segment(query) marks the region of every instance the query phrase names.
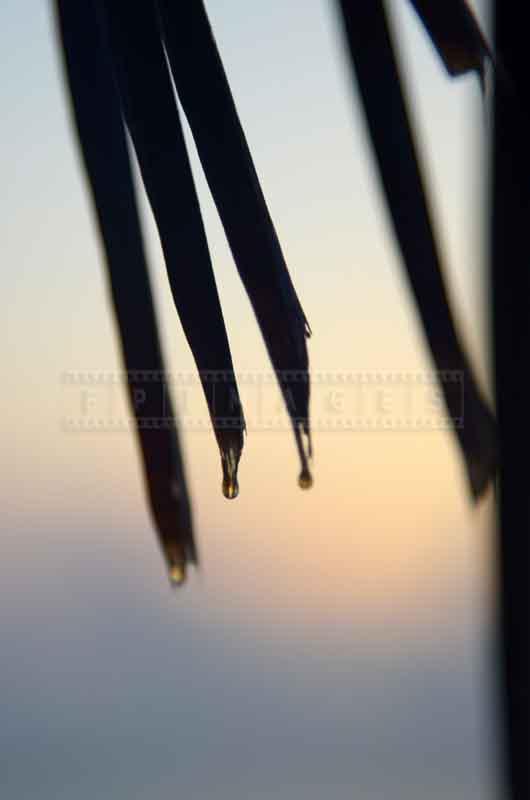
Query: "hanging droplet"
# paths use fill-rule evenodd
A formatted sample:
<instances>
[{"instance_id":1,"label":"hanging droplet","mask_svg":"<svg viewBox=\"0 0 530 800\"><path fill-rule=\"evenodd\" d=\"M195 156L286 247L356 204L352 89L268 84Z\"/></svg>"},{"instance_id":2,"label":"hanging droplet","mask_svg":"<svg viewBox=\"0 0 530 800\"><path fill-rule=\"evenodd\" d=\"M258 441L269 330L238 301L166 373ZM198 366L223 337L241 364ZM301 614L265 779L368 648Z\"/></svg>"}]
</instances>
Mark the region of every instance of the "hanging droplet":
<instances>
[{"instance_id":1,"label":"hanging droplet","mask_svg":"<svg viewBox=\"0 0 530 800\"><path fill-rule=\"evenodd\" d=\"M234 499L238 496L239 492L239 488L237 480L223 480L222 487L223 494L225 498L230 499Z\"/></svg>"},{"instance_id":2,"label":"hanging droplet","mask_svg":"<svg viewBox=\"0 0 530 800\"><path fill-rule=\"evenodd\" d=\"M237 477L237 472L241 451L239 447L230 444L224 451L221 451L221 457L223 473L222 490L224 497L228 499L235 499L239 493L239 487Z\"/></svg>"},{"instance_id":3,"label":"hanging droplet","mask_svg":"<svg viewBox=\"0 0 530 800\"><path fill-rule=\"evenodd\" d=\"M313 483L313 479L309 469L309 460L312 455L312 451L311 438L308 423L305 421L295 427L294 432L301 463L301 471L298 480L298 484L301 489L308 489L312 487Z\"/></svg>"},{"instance_id":4,"label":"hanging droplet","mask_svg":"<svg viewBox=\"0 0 530 800\"><path fill-rule=\"evenodd\" d=\"M313 483L313 479L311 474L308 468L304 467L301 472L298 479L298 484L301 489L308 489L312 487Z\"/></svg>"},{"instance_id":5,"label":"hanging droplet","mask_svg":"<svg viewBox=\"0 0 530 800\"><path fill-rule=\"evenodd\" d=\"M169 573L169 578L172 586L176 587L180 586L185 582L186 576L186 570L184 564L176 564L171 566Z\"/></svg>"}]
</instances>

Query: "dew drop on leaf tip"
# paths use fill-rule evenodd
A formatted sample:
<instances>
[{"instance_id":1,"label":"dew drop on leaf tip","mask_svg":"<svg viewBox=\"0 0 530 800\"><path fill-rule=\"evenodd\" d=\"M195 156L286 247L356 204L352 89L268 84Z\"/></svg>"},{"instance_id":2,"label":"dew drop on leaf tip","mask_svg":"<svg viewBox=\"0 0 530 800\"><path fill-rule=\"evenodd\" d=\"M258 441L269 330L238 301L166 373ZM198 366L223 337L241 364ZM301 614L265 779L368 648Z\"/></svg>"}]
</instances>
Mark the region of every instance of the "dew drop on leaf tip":
<instances>
[{"instance_id":1,"label":"dew drop on leaf tip","mask_svg":"<svg viewBox=\"0 0 530 800\"><path fill-rule=\"evenodd\" d=\"M308 468L304 468L301 472L298 479L298 484L301 489L308 489L312 487L313 483L313 479L311 474Z\"/></svg>"},{"instance_id":2,"label":"dew drop on leaf tip","mask_svg":"<svg viewBox=\"0 0 530 800\"><path fill-rule=\"evenodd\" d=\"M181 586L185 582L186 576L186 571L184 565L176 564L171 567L169 572L169 576L170 582L173 587L177 587Z\"/></svg>"}]
</instances>

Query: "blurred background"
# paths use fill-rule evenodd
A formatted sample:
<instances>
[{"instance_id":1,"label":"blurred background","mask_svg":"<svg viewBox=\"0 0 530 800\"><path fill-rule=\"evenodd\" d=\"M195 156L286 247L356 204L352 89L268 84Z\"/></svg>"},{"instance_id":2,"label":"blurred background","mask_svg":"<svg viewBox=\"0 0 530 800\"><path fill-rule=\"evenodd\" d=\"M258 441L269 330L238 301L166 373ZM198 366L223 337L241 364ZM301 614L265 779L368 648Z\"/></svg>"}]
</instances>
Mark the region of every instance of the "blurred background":
<instances>
[{"instance_id":1,"label":"blurred background","mask_svg":"<svg viewBox=\"0 0 530 800\"><path fill-rule=\"evenodd\" d=\"M307 493L297 488L298 461L276 387L267 386L266 402L273 430L254 417L255 389L249 380L240 386L250 424L240 471L241 496L230 503L221 496L219 455L212 433L196 430L208 412L197 386L182 399L184 443L202 566L182 591L172 592L146 508L135 441L129 432L88 431L82 420L109 404L107 388L64 381L65 374L116 374L121 368L102 263L66 102L50 3L5 0L0 37L4 61L2 146L3 162L1 288L5 326L0 348L6 379L0 400L3 450L0 633L0 770L5 800L92 800L214 796L219 800L378 799L487 800L496 794L495 716L490 658L492 639L491 495L472 510L456 443L437 421L431 369L390 231L331 0L249 3L238 0L208 0L207 8L295 286L314 333L310 343L315 487ZM406 2L393 0L388 4L398 36L451 286L464 336L488 392L483 269L488 110L474 77L451 82ZM188 139L236 369L251 375L270 374L269 363L191 143ZM156 233L145 201L143 210L169 366L175 374L192 375L195 368L172 303ZM360 373L372 377L354 430L347 430L355 399L340 377ZM402 425L403 375L421 376L413 398L419 429ZM119 421L128 414L120 386L116 386L111 415ZM486 2L471 3L487 29Z\"/></svg>"}]
</instances>

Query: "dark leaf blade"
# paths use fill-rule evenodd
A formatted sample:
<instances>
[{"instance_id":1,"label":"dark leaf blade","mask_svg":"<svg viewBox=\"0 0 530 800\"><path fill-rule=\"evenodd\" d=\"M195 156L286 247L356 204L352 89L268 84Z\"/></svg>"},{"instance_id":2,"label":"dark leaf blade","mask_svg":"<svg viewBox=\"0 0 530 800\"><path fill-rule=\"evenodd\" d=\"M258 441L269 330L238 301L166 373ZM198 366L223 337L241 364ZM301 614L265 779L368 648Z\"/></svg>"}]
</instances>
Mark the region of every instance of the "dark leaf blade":
<instances>
[{"instance_id":1,"label":"dark leaf blade","mask_svg":"<svg viewBox=\"0 0 530 800\"><path fill-rule=\"evenodd\" d=\"M290 415L302 465L301 485L309 486L308 454L310 456L308 359L306 342L309 327L292 283L278 239L267 207L203 3L199 0L183 0L177 3L166 0L158 0L164 38L177 92L191 128L201 162L227 236L237 268L251 302L281 388Z\"/></svg>"},{"instance_id":2,"label":"dark leaf blade","mask_svg":"<svg viewBox=\"0 0 530 800\"><path fill-rule=\"evenodd\" d=\"M382 2L358 3L353 0L339 0L348 47L395 233L434 363L441 377L455 373L462 377L463 395L459 381L442 380L441 386L448 412L456 431L465 460L470 487L475 499L482 494L495 474L497 461L495 421L478 388L451 315L438 248L435 240L412 132L400 84L399 75Z\"/></svg>"},{"instance_id":3,"label":"dark leaf blade","mask_svg":"<svg viewBox=\"0 0 530 800\"><path fill-rule=\"evenodd\" d=\"M465 0L410 0L433 43L450 76L458 76L470 71L476 71L482 77L484 72L485 62L489 59L493 61L491 50L483 34L473 13Z\"/></svg>"},{"instance_id":4,"label":"dark leaf blade","mask_svg":"<svg viewBox=\"0 0 530 800\"><path fill-rule=\"evenodd\" d=\"M109 54L102 36L93 2L73 3L68 0L57 0L56 13L63 54L66 81L69 89L74 121L106 259L107 274L118 330L122 357L129 379L126 383L130 405L134 415L149 504L170 573L184 578L187 563L198 563L188 493L171 398L163 387L165 371L135 195L133 180L118 96L113 80ZM163 427L148 427L147 422L155 420Z\"/></svg>"},{"instance_id":5,"label":"dark leaf blade","mask_svg":"<svg viewBox=\"0 0 530 800\"><path fill-rule=\"evenodd\" d=\"M220 450L223 470L223 490L226 497L237 497L237 468L243 446L244 421L225 327L197 196L170 77L161 40L156 10L152 2L130 3L126 0L112 0L103 4L125 118L135 147L142 176L159 232L174 301L186 336L198 368Z\"/></svg>"}]
</instances>

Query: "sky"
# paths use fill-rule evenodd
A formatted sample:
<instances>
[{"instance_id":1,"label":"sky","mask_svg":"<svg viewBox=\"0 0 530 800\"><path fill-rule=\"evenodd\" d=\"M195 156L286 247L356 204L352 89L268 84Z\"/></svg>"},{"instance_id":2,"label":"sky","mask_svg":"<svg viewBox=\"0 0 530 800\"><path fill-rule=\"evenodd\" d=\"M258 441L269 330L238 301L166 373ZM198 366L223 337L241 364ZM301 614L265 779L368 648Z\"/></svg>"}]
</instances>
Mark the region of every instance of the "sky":
<instances>
[{"instance_id":1,"label":"sky","mask_svg":"<svg viewBox=\"0 0 530 800\"><path fill-rule=\"evenodd\" d=\"M206 406L196 386L188 394L182 433L202 566L182 591L171 592L146 508L134 440L128 432L65 432L65 419L84 420L84 386L65 383L64 375L114 374L121 369L99 247L65 100L50 5L42 0L4 0L0 43L4 55L1 218L3 246L0 279L5 325L0 347L7 378L0 400L2 537L0 627L2 721L0 763L5 800L159 799L174 793L190 798L305 800L321 798L476 800L495 796L493 677L490 668L493 592L490 497L472 509L455 440L437 422L429 360L393 241L331 0L249 3L242 0L208 0L207 8L257 168L298 295L314 332L309 342L314 430L314 489L299 491L297 454L275 387L267 384L264 409L275 421L270 431L255 414L254 384L243 381L240 391L250 424L240 469L240 495L234 502L223 499L218 451L213 436L190 425L206 418ZM488 108L472 75L451 83L405 0L388 3L418 128L451 292L462 332L484 388L488 392L483 234ZM203 214L236 369L248 375L270 375L268 359L187 131ZM142 207L166 353L173 373L194 376L194 366L172 303L156 232L145 198ZM362 407L365 429L384 407L388 430L343 430L358 399L344 376L369 376ZM418 376L412 401L419 420L434 419L433 429L401 430L399 420L409 375ZM114 414L125 419L127 406L118 391ZM484 22L486 3L472 3ZM103 389L95 389L94 403L104 403Z\"/></svg>"}]
</instances>

